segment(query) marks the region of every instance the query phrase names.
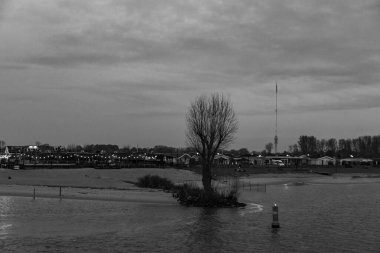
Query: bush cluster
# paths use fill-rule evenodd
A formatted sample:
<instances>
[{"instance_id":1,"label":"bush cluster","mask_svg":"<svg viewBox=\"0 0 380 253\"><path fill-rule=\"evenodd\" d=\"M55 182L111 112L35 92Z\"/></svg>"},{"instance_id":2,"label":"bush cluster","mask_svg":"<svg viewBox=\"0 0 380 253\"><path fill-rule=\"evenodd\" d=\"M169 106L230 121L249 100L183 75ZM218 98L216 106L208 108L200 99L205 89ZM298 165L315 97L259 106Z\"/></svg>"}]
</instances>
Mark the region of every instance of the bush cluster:
<instances>
[{"instance_id":1,"label":"bush cluster","mask_svg":"<svg viewBox=\"0 0 380 253\"><path fill-rule=\"evenodd\" d=\"M245 206L245 204L238 202L238 191L237 187L233 187L226 191L219 191L215 186L210 194L206 194L203 188L197 187L199 186L193 184L175 185L169 180L156 175L147 175L138 179L137 186L147 188L162 189L166 191L171 191L174 198L178 200L181 205L189 206L202 207L236 207Z\"/></svg>"},{"instance_id":2,"label":"bush cluster","mask_svg":"<svg viewBox=\"0 0 380 253\"><path fill-rule=\"evenodd\" d=\"M245 206L245 204L238 202L238 198L237 193L234 189L227 192L220 192L214 188L211 194L207 194L203 189L197 186L189 184L184 184L184 185L176 187L176 189L173 193L173 197L177 199L179 203L186 206L207 207L236 207Z\"/></svg>"},{"instance_id":3,"label":"bush cluster","mask_svg":"<svg viewBox=\"0 0 380 253\"><path fill-rule=\"evenodd\" d=\"M161 177L157 175L146 175L146 176L139 178L137 184L138 187L148 188L161 189L168 191L172 190L174 188L174 184L169 180L165 178Z\"/></svg>"}]
</instances>

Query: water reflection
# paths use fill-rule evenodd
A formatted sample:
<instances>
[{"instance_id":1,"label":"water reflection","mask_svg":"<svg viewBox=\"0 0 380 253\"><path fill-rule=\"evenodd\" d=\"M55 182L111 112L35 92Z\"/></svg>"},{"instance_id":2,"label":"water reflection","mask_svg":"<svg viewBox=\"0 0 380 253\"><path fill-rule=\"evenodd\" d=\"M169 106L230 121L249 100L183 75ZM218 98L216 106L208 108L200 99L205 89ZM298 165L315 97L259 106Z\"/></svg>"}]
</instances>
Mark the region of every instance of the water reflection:
<instances>
[{"instance_id":1,"label":"water reflection","mask_svg":"<svg viewBox=\"0 0 380 253\"><path fill-rule=\"evenodd\" d=\"M0 218L1 216L0 225L0 239L5 239L9 235L13 225L11 224L7 218L7 216L9 216L13 206L14 198L12 197L5 196L1 196L0 199Z\"/></svg>"},{"instance_id":2,"label":"water reflection","mask_svg":"<svg viewBox=\"0 0 380 253\"><path fill-rule=\"evenodd\" d=\"M186 244L190 251L191 252L202 252L213 249L220 248L223 243L223 238L221 238L221 233L223 226L223 224L218 213L218 209L210 208L206 208L204 209L200 209L198 216L190 229L189 236L187 240Z\"/></svg>"},{"instance_id":3,"label":"water reflection","mask_svg":"<svg viewBox=\"0 0 380 253\"><path fill-rule=\"evenodd\" d=\"M380 227L377 222L380 218L380 184L342 184L338 185L326 184L310 184L303 187L290 187L285 191L283 185L269 186L266 193L244 192L243 197L249 205L242 209L231 208L217 209L187 208L179 206L99 201L64 200L38 198L34 202L31 198L15 197L0 197L0 231L6 240L0 240L0 252L175 252L328 252L379 252L380 246L378 238ZM271 230L272 214L272 205L276 201L280 209L280 220L281 228L273 234Z\"/></svg>"}]
</instances>

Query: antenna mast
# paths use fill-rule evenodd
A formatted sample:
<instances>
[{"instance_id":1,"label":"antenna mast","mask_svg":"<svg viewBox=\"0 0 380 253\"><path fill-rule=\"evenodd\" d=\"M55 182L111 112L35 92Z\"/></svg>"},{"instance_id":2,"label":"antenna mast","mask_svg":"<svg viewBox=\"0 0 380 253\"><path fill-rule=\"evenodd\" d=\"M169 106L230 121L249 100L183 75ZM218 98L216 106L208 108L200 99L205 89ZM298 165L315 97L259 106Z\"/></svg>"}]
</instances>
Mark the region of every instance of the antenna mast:
<instances>
[{"instance_id":1,"label":"antenna mast","mask_svg":"<svg viewBox=\"0 0 380 253\"><path fill-rule=\"evenodd\" d=\"M276 107L275 111L276 115L275 128L275 135L274 139L275 149L275 155L277 155L278 140L277 131L277 112L278 114L277 105L277 95L278 91L277 86L277 81L276 84Z\"/></svg>"}]
</instances>

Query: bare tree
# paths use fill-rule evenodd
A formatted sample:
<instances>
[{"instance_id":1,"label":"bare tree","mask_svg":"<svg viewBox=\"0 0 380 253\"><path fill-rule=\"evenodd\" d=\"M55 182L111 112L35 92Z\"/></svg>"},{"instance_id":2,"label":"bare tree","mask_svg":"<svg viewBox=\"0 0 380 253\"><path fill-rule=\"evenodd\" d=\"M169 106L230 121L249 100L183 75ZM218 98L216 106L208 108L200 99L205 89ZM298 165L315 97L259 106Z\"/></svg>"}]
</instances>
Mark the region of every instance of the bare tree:
<instances>
[{"instance_id":1,"label":"bare tree","mask_svg":"<svg viewBox=\"0 0 380 253\"><path fill-rule=\"evenodd\" d=\"M226 148L233 140L233 135L237 132L238 124L232 104L223 94L214 93L209 96L204 95L199 97L191 104L186 117L187 125L187 138L188 144L196 150L200 154L202 163L202 181L205 192L208 194L212 192L211 181L212 177L211 173L211 169L214 158L218 150Z\"/></svg>"}]
</instances>

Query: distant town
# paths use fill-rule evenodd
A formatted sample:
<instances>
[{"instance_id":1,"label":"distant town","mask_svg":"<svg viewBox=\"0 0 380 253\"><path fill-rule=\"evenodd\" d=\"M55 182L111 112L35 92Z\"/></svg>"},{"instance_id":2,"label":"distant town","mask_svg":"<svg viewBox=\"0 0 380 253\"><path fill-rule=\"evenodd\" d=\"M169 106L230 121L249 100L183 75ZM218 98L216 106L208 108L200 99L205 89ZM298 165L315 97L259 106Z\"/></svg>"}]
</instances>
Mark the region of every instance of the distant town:
<instances>
[{"instance_id":1,"label":"distant town","mask_svg":"<svg viewBox=\"0 0 380 253\"><path fill-rule=\"evenodd\" d=\"M81 145L53 146L37 142L33 145L18 146L8 145L4 141L0 141L0 168L22 169L39 168L80 168L84 167L103 168L153 167L163 167L167 166L188 167L200 165L200 155L192 148L178 148L159 145L149 148L132 147L126 146L121 148L116 145L108 145L100 144L79 146ZM337 140L333 138L327 140L323 139L319 140L313 136L302 135L296 144L290 145L288 150L277 154L272 152L273 144L269 142L262 151L250 151L246 148L226 150L222 150L214 157L214 166L228 166L240 168L269 166L282 167L319 166L325 167L338 166L344 167L363 166L380 167L380 136L364 136L352 139L343 139Z\"/></svg>"}]
</instances>

